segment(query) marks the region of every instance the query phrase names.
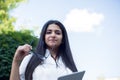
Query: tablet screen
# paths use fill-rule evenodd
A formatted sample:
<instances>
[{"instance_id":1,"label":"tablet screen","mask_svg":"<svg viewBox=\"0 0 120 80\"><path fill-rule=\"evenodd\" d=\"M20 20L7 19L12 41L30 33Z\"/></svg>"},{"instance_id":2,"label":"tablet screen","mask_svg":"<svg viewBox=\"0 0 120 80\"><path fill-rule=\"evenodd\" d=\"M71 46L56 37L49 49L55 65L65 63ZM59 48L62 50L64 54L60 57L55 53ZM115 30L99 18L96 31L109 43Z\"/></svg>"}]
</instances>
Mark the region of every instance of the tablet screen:
<instances>
[{"instance_id":1,"label":"tablet screen","mask_svg":"<svg viewBox=\"0 0 120 80\"><path fill-rule=\"evenodd\" d=\"M84 75L85 71L81 71L83 72L75 72L71 74L62 76L59 77L58 80L82 80L82 79Z\"/></svg>"}]
</instances>

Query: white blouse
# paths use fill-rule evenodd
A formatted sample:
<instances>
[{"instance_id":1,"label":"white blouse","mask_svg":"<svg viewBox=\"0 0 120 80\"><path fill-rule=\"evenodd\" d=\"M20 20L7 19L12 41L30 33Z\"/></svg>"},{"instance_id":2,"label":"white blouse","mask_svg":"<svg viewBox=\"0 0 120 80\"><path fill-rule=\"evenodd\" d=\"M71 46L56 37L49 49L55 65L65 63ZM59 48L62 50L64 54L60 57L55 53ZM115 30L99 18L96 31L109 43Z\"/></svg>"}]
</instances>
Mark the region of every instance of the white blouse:
<instances>
[{"instance_id":1,"label":"white blouse","mask_svg":"<svg viewBox=\"0 0 120 80\"><path fill-rule=\"evenodd\" d=\"M58 77L68 74L72 73L72 71L70 69L66 68L64 64L63 63L61 58L60 57L58 61L57 59L57 63L58 67L56 66L56 62L55 61L51 56L49 50L46 50L46 54L45 57L46 57L43 64L42 65L38 65L35 69L32 76L33 78L33 80L57 80L58 78ZM20 74L20 78L21 80L25 80L25 70L29 61L33 54L30 54L26 56L23 60L20 66L20 70L19 68Z\"/></svg>"}]
</instances>

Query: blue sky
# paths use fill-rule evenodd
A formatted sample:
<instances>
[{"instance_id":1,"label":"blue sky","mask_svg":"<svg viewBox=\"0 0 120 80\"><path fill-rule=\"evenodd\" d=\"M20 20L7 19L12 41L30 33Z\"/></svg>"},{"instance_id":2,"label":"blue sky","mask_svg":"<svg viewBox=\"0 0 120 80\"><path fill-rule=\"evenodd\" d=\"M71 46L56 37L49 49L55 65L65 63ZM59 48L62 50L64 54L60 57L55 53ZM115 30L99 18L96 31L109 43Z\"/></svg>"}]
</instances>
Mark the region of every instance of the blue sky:
<instances>
[{"instance_id":1,"label":"blue sky","mask_svg":"<svg viewBox=\"0 0 120 80\"><path fill-rule=\"evenodd\" d=\"M56 19L61 21L65 26L68 31L70 45L72 50L75 61L79 71L86 70L86 73L84 77L84 80L96 80L97 78L98 77L103 76L107 78L112 77L120 77L120 62L119 64L120 58L120 36L120 9L120 1L118 0L96 0L92 1L88 0L43 0L45 1L39 0L30 0L27 2L22 4L11 12L11 15L17 18L17 22L15 24L17 30L21 29L21 27L22 26L26 26L27 29L34 30L35 34L38 36L42 27L45 22L51 19ZM26 28L24 27L22 27L22 28Z\"/></svg>"}]
</instances>

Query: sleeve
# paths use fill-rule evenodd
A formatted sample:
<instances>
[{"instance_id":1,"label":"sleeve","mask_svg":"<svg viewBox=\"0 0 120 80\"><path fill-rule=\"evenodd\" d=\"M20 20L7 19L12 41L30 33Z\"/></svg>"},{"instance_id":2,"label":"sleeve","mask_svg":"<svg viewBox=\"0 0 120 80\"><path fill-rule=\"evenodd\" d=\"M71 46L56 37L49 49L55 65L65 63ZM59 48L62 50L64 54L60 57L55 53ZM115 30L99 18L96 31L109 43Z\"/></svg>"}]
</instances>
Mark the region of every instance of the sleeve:
<instances>
[{"instance_id":1,"label":"sleeve","mask_svg":"<svg viewBox=\"0 0 120 80\"><path fill-rule=\"evenodd\" d=\"M33 54L30 54L26 56L25 57L21 63L21 64L19 68L20 80L25 80L25 72L27 65L29 62Z\"/></svg>"}]
</instances>

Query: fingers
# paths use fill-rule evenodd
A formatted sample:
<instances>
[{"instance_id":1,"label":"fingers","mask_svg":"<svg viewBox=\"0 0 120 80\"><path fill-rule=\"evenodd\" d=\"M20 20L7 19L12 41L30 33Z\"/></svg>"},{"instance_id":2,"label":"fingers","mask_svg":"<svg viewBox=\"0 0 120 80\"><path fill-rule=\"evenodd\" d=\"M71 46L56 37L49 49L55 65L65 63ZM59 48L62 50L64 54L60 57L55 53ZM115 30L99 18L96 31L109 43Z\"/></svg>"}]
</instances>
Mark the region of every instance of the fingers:
<instances>
[{"instance_id":1,"label":"fingers","mask_svg":"<svg viewBox=\"0 0 120 80\"><path fill-rule=\"evenodd\" d=\"M24 57L29 54L29 53L32 48L33 47L28 44L24 44L26 45L19 46L16 51L14 57L14 61L21 62Z\"/></svg>"},{"instance_id":2,"label":"fingers","mask_svg":"<svg viewBox=\"0 0 120 80\"><path fill-rule=\"evenodd\" d=\"M21 49L22 49L26 52L30 52L28 51L32 50L32 46L28 45L30 44L26 44L24 45L23 45Z\"/></svg>"},{"instance_id":3,"label":"fingers","mask_svg":"<svg viewBox=\"0 0 120 80\"><path fill-rule=\"evenodd\" d=\"M30 51L31 49L32 51L32 46L28 45L30 44L24 44L26 45L19 46L16 51L16 54L20 54L27 55Z\"/></svg>"},{"instance_id":4,"label":"fingers","mask_svg":"<svg viewBox=\"0 0 120 80\"><path fill-rule=\"evenodd\" d=\"M27 44L24 44L26 45L20 46L20 49L27 51L30 51L32 48L33 47Z\"/></svg>"}]
</instances>

